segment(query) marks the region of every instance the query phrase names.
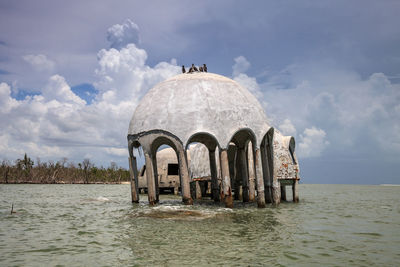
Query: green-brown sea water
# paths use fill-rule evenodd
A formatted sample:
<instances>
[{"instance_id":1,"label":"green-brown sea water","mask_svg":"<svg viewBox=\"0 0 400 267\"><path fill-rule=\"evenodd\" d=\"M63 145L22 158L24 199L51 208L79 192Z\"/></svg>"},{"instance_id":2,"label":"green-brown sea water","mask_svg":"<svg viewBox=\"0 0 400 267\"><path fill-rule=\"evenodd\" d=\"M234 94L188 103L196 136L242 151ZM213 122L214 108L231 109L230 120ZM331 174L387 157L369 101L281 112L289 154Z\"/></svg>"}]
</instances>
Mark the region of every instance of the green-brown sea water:
<instances>
[{"instance_id":1,"label":"green-brown sea water","mask_svg":"<svg viewBox=\"0 0 400 267\"><path fill-rule=\"evenodd\" d=\"M270 206L259 210L254 203L244 205L235 201L235 209L227 209L210 201L198 202L191 206L182 205L179 196L162 195L160 204L154 207L147 206L147 195L141 195L141 204L130 203L130 185L1 185L0 186L0 266L212 266L216 265L231 266L400 266L400 186L316 185L299 185L300 203L281 203L278 208ZM10 214L12 203L16 213Z\"/></svg>"}]
</instances>

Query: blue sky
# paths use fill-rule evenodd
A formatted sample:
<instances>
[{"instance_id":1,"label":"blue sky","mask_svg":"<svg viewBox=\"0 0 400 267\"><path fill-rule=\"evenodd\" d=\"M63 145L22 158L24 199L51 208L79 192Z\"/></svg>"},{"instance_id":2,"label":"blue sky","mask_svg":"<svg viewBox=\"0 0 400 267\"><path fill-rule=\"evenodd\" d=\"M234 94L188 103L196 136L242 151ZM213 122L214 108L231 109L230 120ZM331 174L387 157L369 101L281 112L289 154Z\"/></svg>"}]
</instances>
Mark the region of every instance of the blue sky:
<instances>
[{"instance_id":1,"label":"blue sky","mask_svg":"<svg viewBox=\"0 0 400 267\"><path fill-rule=\"evenodd\" d=\"M111 1L2 1L0 7L0 159L17 159L26 152L33 158L60 160L63 156L76 163L90 157L96 164L107 166L112 161L127 168L126 135L130 118L141 96L157 83L179 72L182 65L207 63L209 71L231 77L250 89L261 102L272 125L286 134L295 136L303 183L348 183L365 184L400 183L398 168L400 164L400 32L400 1Z\"/></svg>"}]
</instances>

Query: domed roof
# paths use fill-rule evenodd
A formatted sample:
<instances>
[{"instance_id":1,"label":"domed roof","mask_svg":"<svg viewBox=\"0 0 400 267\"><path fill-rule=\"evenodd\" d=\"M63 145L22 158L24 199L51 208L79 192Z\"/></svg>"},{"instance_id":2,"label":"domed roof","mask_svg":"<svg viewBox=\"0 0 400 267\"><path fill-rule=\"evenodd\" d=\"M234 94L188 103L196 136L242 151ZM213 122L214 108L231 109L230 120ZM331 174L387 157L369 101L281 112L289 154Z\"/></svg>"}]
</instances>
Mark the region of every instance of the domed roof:
<instances>
[{"instance_id":1,"label":"domed roof","mask_svg":"<svg viewBox=\"0 0 400 267\"><path fill-rule=\"evenodd\" d=\"M246 89L233 80L223 76L210 73L197 72L188 74L180 74L158 84L147 93L141 100L135 111L130 123L128 134L133 135L153 130L165 130L178 137L185 147L191 136L197 133L208 133L215 137L222 148L227 148L232 137L239 130L245 128L251 129L257 138L257 147L261 143L262 139L270 128L264 111L257 99Z\"/></svg>"}]
</instances>

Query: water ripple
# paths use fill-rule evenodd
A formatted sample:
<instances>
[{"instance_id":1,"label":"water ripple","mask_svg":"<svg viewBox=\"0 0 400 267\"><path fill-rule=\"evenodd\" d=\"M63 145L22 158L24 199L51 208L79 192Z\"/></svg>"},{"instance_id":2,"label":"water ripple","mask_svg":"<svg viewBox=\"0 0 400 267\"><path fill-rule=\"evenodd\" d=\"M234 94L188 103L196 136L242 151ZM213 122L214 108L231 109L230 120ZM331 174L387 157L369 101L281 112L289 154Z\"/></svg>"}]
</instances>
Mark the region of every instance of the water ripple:
<instances>
[{"instance_id":1,"label":"water ripple","mask_svg":"<svg viewBox=\"0 0 400 267\"><path fill-rule=\"evenodd\" d=\"M297 204L287 202L277 207L257 208L255 203L246 204L235 202L235 209L225 209L222 204L216 205L211 201L199 202L192 206L184 206L178 196L162 196L160 205L149 207L144 200L138 204L130 204L130 185L0 185L0 261L2 266L47 266L50 261L52 266L150 266L214 265L233 266L289 266L322 266L397 266L400 261L399 247L400 217L400 187L315 185L300 185L301 202ZM16 213L11 215L10 208L13 202ZM140 195L142 200L146 199L146 195Z\"/></svg>"}]
</instances>

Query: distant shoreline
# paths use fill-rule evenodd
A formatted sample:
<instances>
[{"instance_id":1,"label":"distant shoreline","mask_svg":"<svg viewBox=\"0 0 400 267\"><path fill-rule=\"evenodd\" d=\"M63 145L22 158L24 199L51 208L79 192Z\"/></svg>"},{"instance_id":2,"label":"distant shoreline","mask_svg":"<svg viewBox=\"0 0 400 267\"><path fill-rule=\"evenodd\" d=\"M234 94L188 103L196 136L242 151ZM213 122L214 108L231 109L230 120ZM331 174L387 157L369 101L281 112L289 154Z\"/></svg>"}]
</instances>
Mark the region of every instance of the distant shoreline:
<instances>
[{"instance_id":1,"label":"distant shoreline","mask_svg":"<svg viewBox=\"0 0 400 267\"><path fill-rule=\"evenodd\" d=\"M55 184L77 184L81 185L88 184L88 185L95 184L130 184L130 182L129 181L113 182L91 182L87 183L79 182L73 183L61 181L59 182L54 183L50 183L32 182L10 182L8 183L0 182L0 184L48 184L46 185Z\"/></svg>"},{"instance_id":2,"label":"distant shoreline","mask_svg":"<svg viewBox=\"0 0 400 267\"><path fill-rule=\"evenodd\" d=\"M91 182L87 183L81 182L71 182L59 181L54 183L34 182L25 182L27 181L21 182L10 182L6 183L2 181L1 180L0 184L48 184L46 185L55 184L77 184L82 185L87 184L91 185L96 184L113 184L111 185L118 184L130 184L130 181L112 182ZM372 186L399 187L400 185L400 184L374 184L376 185L370 184L321 184L309 183L311 184L306 183L302 183L300 184L307 185L353 185L368 186Z\"/></svg>"}]
</instances>

